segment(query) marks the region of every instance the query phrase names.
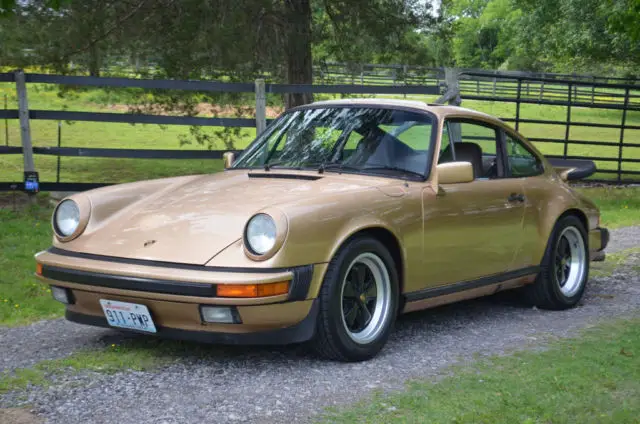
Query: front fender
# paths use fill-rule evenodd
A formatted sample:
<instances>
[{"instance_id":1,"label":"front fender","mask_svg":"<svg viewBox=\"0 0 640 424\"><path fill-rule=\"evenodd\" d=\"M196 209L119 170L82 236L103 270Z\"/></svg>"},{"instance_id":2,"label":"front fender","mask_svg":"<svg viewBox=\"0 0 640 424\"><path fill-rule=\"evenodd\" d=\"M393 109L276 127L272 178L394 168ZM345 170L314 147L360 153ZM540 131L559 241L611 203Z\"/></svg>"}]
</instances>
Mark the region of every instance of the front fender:
<instances>
[{"instance_id":1,"label":"front fender","mask_svg":"<svg viewBox=\"0 0 640 424\"><path fill-rule=\"evenodd\" d=\"M401 227L409 222L421 224L421 210L416 210L417 216L410 216L403 208L403 202L396 197L389 196L377 189L369 189L356 193L346 193L326 198L309 199L277 206L288 218L288 233L281 249L272 257L264 261L252 261L244 252L242 238L238 240L214 257L207 265L216 266L282 268L329 262L344 241L359 231L369 228L383 228L393 234L398 240L402 240Z\"/></svg>"}]
</instances>

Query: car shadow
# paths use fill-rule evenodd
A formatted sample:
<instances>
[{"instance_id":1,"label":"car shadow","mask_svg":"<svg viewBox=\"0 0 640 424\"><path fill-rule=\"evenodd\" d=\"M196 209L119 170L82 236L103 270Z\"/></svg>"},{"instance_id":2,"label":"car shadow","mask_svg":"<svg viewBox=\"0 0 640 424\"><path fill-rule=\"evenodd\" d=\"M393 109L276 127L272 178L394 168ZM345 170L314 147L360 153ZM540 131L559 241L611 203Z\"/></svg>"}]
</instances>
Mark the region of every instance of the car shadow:
<instances>
[{"instance_id":1,"label":"car shadow","mask_svg":"<svg viewBox=\"0 0 640 424\"><path fill-rule=\"evenodd\" d=\"M262 361L278 361L287 360L321 362L328 362L313 353L307 344L263 346L259 345L226 345L164 339L148 335L116 330L109 330L99 335L98 344L109 346L117 345L120 349L152 350L154 355L161 359L168 359L170 363L176 360L182 363L196 362L213 363L223 361L231 361L240 363L258 358ZM425 310L413 312L399 316L386 350L402 349L393 343L401 343L420 333L424 329L437 327L442 332L463 327L468 323L482 317L513 313L515 310L530 309L519 298L516 292L501 292L494 295L459 302Z\"/></svg>"}]
</instances>

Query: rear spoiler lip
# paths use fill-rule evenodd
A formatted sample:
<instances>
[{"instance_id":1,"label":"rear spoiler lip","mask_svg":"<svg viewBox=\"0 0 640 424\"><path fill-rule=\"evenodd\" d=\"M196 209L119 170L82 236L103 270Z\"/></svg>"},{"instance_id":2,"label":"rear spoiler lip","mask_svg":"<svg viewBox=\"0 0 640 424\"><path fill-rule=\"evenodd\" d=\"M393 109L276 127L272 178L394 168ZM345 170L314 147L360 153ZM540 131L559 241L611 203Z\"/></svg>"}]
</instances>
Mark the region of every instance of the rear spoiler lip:
<instances>
[{"instance_id":1,"label":"rear spoiler lip","mask_svg":"<svg viewBox=\"0 0 640 424\"><path fill-rule=\"evenodd\" d=\"M547 160L553 167L563 180L570 181L584 179L594 174L597 169L595 164L592 160L575 159L547 158Z\"/></svg>"}]
</instances>

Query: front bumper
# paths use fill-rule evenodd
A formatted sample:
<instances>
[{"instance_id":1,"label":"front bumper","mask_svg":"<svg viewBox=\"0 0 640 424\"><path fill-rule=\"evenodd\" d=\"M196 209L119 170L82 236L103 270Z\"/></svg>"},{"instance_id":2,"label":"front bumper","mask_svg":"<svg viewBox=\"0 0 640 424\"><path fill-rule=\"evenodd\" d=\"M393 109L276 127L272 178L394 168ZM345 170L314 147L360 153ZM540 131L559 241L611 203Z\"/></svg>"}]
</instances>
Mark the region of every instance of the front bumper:
<instances>
[{"instance_id":1,"label":"front bumper","mask_svg":"<svg viewBox=\"0 0 640 424\"><path fill-rule=\"evenodd\" d=\"M156 326L158 332L151 335L167 339L186 340L207 343L215 343L231 345L280 345L305 342L313 338L319 305L317 299L312 302L310 310L306 317L298 323L291 326L266 330L243 333L229 333L221 331L200 331L160 326ZM72 311L69 307L65 314L66 319L77 323L108 328L112 328L103 316L88 315ZM133 330L117 329L124 331L136 332Z\"/></svg>"},{"instance_id":2,"label":"front bumper","mask_svg":"<svg viewBox=\"0 0 640 424\"><path fill-rule=\"evenodd\" d=\"M85 324L109 327L100 304L101 299L141 304L147 306L158 331L156 335L162 337L230 344L284 344L301 342L312 338L317 314L317 306L314 301L315 289L322 277L325 265L311 265L286 269L252 269L216 268L178 264L155 263L74 253L58 249L52 249L37 254L36 259L41 268L41 274L36 276L44 283L70 289L73 303L66 306L66 316L68 320ZM216 287L221 284L257 284L290 280L289 294L255 298L230 298L216 297ZM234 306L240 318L241 324L209 323L203 321L199 310L202 305Z\"/></svg>"}]
</instances>

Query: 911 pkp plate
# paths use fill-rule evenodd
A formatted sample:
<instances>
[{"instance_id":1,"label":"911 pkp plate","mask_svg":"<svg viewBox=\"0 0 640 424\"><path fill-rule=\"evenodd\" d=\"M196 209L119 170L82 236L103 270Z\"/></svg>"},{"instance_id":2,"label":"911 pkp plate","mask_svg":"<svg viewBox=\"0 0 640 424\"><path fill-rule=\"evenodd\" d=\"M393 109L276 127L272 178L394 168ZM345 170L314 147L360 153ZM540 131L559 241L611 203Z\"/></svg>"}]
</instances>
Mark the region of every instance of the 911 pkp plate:
<instances>
[{"instance_id":1,"label":"911 pkp plate","mask_svg":"<svg viewBox=\"0 0 640 424\"><path fill-rule=\"evenodd\" d=\"M148 309L145 305L136 304L109 300L100 299L100 303L104 312L106 318L110 326L141 331L152 333L156 333L157 331Z\"/></svg>"}]
</instances>

